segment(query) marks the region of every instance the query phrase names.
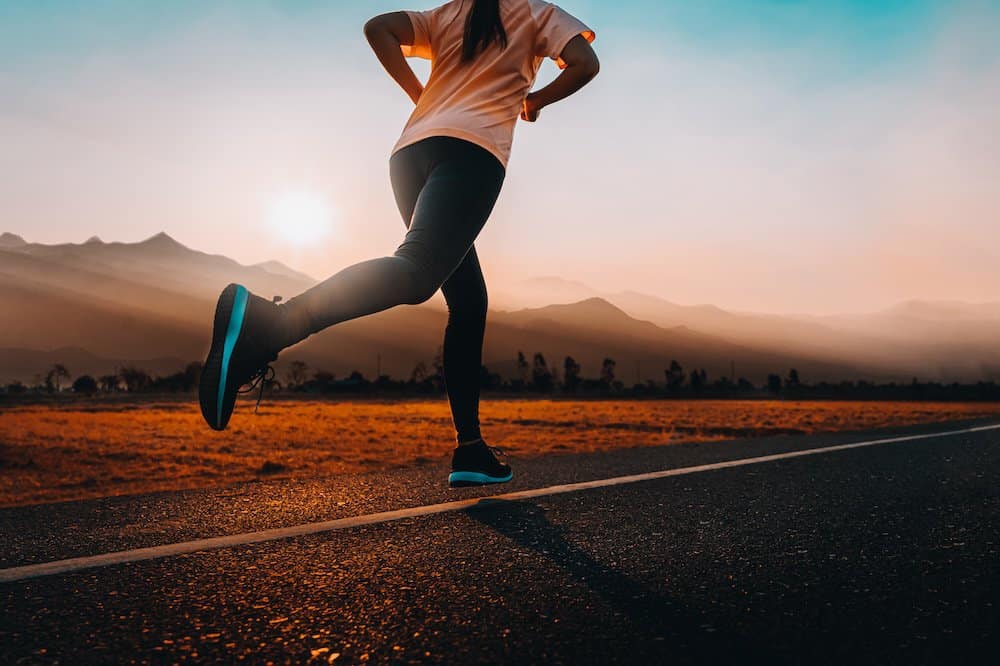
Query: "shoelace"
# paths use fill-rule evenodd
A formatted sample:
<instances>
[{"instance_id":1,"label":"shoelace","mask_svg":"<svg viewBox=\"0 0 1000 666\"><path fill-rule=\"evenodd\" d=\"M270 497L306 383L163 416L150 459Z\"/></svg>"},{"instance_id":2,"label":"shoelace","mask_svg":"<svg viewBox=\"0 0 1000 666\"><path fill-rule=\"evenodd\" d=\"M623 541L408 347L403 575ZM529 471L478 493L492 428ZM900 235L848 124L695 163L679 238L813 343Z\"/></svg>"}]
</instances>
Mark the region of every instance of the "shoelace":
<instances>
[{"instance_id":1,"label":"shoelace","mask_svg":"<svg viewBox=\"0 0 1000 666\"><path fill-rule=\"evenodd\" d=\"M471 442L471 444L475 444L477 441L481 442L486 445L487 449L491 451L495 456L501 456L506 457L506 452L502 448L495 446L490 445L486 443L484 439L480 438L481 439Z\"/></svg>"},{"instance_id":2,"label":"shoelace","mask_svg":"<svg viewBox=\"0 0 1000 666\"><path fill-rule=\"evenodd\" d=\"M254 413L257 414L265 387L268 382L273 380L276 375L275 371L270 364L265 364L251 377L251 381L246 389L242 389L237 392L241 394L250 393L259 387L259 392L255 407Z\"/></svg>"}]
</instances>

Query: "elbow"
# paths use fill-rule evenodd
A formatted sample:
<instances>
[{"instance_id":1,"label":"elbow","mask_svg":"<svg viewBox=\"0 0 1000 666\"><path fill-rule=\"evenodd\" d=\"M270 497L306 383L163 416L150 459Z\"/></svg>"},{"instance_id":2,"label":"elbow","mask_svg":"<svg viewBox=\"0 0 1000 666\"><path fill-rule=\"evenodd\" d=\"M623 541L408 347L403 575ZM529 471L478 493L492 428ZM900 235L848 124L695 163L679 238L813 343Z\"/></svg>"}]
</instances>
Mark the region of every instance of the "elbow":
<instances>
[{"instance_id":1,"label":"elbow","mask_svg":"<svg viewBox=\"0 0 1000 666\"><path fill-rule=\"evenodd\" d=\"M382 17L381 15L372 18L367 21L364 26L363 31L366 38L371 41L375 35L381 31L384 27Z\"/></svg>"},{"instance_id":2,"label":"elbow","mask_svg":"<svg viewBox=\"0 0 1000 666\"><path fill-rule=\"evenodd\" d=\"M568 67L579 73L579 76L586 81L589 81L596 77L600 70L600 62L596 55L591 52L590 56L577 59L566 63Z\"/></svg>"}]
</instances>

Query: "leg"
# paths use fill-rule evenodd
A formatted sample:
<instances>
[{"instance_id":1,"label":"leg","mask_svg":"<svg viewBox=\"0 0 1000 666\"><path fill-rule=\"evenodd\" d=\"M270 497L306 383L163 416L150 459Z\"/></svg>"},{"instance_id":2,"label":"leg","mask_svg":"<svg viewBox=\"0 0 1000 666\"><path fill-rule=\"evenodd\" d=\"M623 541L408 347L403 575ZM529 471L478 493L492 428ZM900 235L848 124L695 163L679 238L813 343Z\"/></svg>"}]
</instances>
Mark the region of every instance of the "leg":
<instances>
[{"instance_id":1,"label":"leg","mask_svg":"<svg viewBox=\"0 0 1000 666\"><path fill-rule=\"evenodd\" d=\"M504 170L501 164L486 151L472 144L455 140L443 143L415 144L397 153L393 160L393 182L402 211L410 197L399 190L413 190L424 172L427 176L414 203L411 221L406 236L393 255L361 262L345 269L289 301L283 307L285 323L275 343L282 349L334 324L387 309L396 305L423 303L436 292L462 262L491 212L502 185ZM398 171L409 173L407 178L396 178Z\"/></svg>"},{"instance_id":2,"label":"leg","mask_svg":"<svg viewBox=\"0 0 1000 666\"><path fill-rule=\"evenodd\" d=\"M459 444L481 438L479 424L480 372L487 308L487 290L474 246L468 252L458 267L441 287L447 303L449 312L443 347L443 359L447 393ZM406 227L410 227L419 194L426 180L401 168L398 162L392 164L394 190L397 206Z\"/></svg>"},{"instance_id":3,"label":"leg","mask_svg":"<svg viewBox=\"0 0 1000 666\"><path fill-rule=\"evenodd\" d=\"M443 347L443 358L446 388L459 443L466 443L480 439L479 406L481 379L482 349L486 323L488 301L486 287L474 246L469 251L459 266L442 286L449 312Z\"/></svg>"}]
</instances>

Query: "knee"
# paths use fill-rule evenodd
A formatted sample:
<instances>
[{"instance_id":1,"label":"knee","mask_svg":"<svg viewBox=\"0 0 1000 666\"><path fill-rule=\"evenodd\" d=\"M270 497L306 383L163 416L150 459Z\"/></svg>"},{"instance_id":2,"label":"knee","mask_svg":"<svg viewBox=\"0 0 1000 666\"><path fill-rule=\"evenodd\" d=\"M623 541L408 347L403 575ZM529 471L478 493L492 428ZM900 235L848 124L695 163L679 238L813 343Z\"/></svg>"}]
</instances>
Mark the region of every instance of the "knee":
<instances>
[{"instance_id":1,"label":"knee","mask_svg":"<svg viewBox=\"0 0 1000 666\"><path fill-rule=\"evenodd\" d=\"M430 258L422 245L411 242L405 242L394 252L394 257L403 265L406 283L406 292L403 303L413 305L417 305L425 302L431 298L440 288L446 276L439 275L440 271L436 267L435 262Z\"/></svg>"},{"instance_id":2,"label":"knee","mask_svg":"<svg viewBox=\"0 0 1000 666\"><path fill-rule=\"evenodd\" d=\"M438 280L426 271L413 271L410 275L410 281L407 299L405 301L406 304L415 305L421 304L427 301L437 292L441 285L442 281Z\"/></svg>"}]
</instances>

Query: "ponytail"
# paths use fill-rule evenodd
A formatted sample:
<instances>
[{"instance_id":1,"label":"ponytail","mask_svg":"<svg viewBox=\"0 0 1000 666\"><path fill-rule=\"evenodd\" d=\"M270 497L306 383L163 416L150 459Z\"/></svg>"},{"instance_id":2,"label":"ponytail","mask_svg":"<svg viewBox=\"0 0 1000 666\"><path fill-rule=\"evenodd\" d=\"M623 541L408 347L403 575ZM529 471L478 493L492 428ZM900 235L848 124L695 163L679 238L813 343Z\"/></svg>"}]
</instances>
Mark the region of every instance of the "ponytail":
<instances>
[{"instance_id":1,"label":"ponytail","mask_svg":"<svg viewBox=\"0 0 1000 666\"><path fill-rule=\"evenodd\" d=\"M487 48L494 42L498 40L504 49L508 44L507 35L500 14L499 0L473 0L473 6L466 23L462 51L462 61L467 62L472 61L478 53Z\"/></svg>"}]
</instances>

